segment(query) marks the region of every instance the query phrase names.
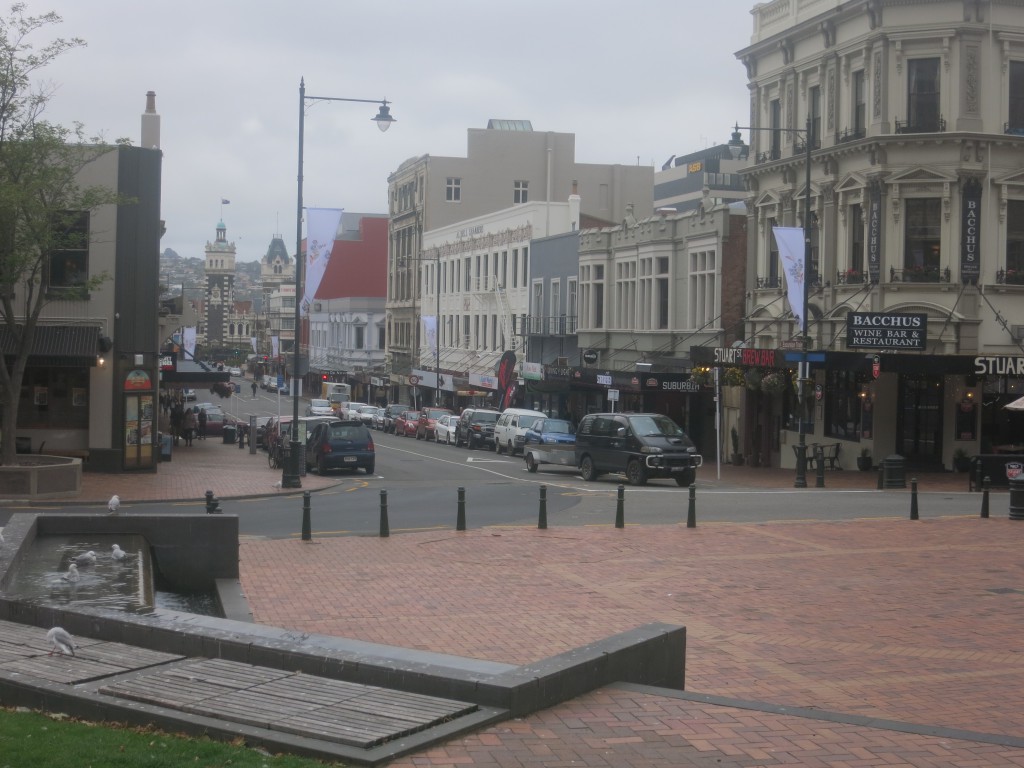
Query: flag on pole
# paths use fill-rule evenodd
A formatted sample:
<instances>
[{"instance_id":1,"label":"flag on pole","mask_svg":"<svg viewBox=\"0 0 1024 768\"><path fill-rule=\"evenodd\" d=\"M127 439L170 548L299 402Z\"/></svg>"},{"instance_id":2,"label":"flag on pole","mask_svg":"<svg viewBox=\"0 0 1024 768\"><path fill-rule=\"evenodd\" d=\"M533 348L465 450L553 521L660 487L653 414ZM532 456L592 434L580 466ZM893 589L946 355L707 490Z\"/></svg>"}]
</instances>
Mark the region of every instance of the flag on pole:
<instances>
[{"instance_id":1,"label":"flag on pole","mask_svg":"<svg viewBox=\"0 0 1024 768\"><path fill-rule=\"evenodd\" d=\"M804 315L804 298L806 274L805 255L805 234L803 228L789 227L774 227L773 232L779 251L781 266L787 282L787 296L802 336L807 334L807 319Z\"/></svg>"},{"instance_id":2,"label":"flag on pole","mask_svg":"<svg viewBox=\"0 0 1024 768\"><path fill-rule=\"evenodd\" d=\"M257 337L253 336L251 338L251 345L254 353L258 353L257 346Z\"/></svg>"},{"instance_id":3,"label":"flag on pole","mask_svg":"<svg viewBox=\"0 0 1024 768\"><path fill-rule=\"evenodd\" d=\"M437 353L437 316L422 316L422 320L424 329L424 336L431 354L436 357Z\"/></svg>"},{"instance_id":4,"label":"flag on pole","mask_svg":"<svg viewBox=\"0 0 1024 768\"><path fill-rule=\"evenodd\" d=\"M195 354L197 329L194 327L185 327L183 330L183 340L182 345L186 354L186 358L190 360L195 360Z\"/></svg>"},{"instance_id":5,"label":"flag on pole","mask_svg":"<svg viewBox=\"0 0 1024 768\"><path fill-rule=\"evenodd\" d=\"M277 358L279 354L279 336L271 336L272 357Z\"/></svg>"},{"instance_id":6,"label":"flag on pole","mask_svg":"<svg viewBox=\"0 0 1024 768\"><path fill-rule=\"evenodd\" d=\"M221 200L221 205L230 204L230 200L223 198Z\"/></svg>"},{"instance_id":7,"label":"flag on pole","mask_svg":"<svg viewBox=\"0 0 1024 768\"><path fill-rule=\"evenodd\" d=\"M305 265L305 281L301 307L302 314L307 315L312 301L315 296L327 266L340 222L343 209L331 209L309 208L307 212L307 231Z\"/></svg>"}]
</instances>

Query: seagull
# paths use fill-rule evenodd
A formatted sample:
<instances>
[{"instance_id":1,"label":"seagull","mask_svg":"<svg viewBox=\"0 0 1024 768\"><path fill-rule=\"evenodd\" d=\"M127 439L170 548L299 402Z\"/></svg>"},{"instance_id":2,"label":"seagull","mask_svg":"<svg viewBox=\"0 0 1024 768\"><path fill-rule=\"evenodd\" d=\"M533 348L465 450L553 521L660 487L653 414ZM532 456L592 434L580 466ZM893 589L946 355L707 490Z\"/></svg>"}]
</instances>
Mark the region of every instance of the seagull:
<instances>
[{"instance_id":1,"label":"seagull","mask_svg":"<svg viewBox=\"0 0 1024 768\"><path fill-rule=\"evenodd\" d=\"M118 495L114 494L108 502L108 509L110 515L118 515L120 506L120 500Z\"/></svg>"},{"instance_id":2,"label":"seagull","mask_svg":"<svg viewBox=\"0 0 1024 768\"><path fill-rule=\"evenodd\" d=\"M77 565L75 563L71 563L68 568L67 572L61 576L62 580L74 583L78 583L80 576Z\"/></svg>"},{"instance_id":3,"label":"seagull","mask_svg":"<svg viewBox=\"0 0 1024 768\"><path fill-rule=\"evenodd\" d=\"M94 551L89 551L78 555L74 558L76 565L96 565L97 557Z\"/></svg>"},{"instance_id":4,"label":"seagull","mask_svg":"<svg viewBox=\"0 0 1024 768\"><path fill-rule=\"evenodd\" d=\"M278 490L282 488L282 481L278 480L280 481L278 481L272 485L273 488Z\"/></svg>"},{"instance_id":5,"label":"seagull","mask_svg":"<svg viewBox=\"0 0 1024 768\"><path fill-rule=\"evenodd\" d=\"M116 561L123 561L127 557L127 553L119 547L116 543L112 545L112 550L111 557Z\"/></svg>"},{"instance_id":6,"label":"seagull","mask_svg":"<svg viewBox=\"0 0 1024 768\"><path fill-rule=\"evenodd\" d=\"M46 639L52 646L49 656L58 652L62 655L66 655L75 656L74 650L76 646L71 635L67 631L60 627L53 627L47 632Z\"/></svg>"}]
</instances>

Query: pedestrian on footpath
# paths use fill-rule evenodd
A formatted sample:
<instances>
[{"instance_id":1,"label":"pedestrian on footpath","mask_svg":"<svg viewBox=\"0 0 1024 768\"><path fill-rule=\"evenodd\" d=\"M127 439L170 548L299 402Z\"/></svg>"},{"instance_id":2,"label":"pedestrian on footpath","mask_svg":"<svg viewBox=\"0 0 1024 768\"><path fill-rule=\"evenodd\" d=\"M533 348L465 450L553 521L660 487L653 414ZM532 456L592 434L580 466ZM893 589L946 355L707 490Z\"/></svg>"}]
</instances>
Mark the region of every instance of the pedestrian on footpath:
<instances>
[{"instance_id":1,"label":"pedestrian on footpath","mask_svg":"<svg viewBox=\"0 0 1024 768\"><path fill-rule=\"evenodd\" d=\"M199 440L206 440L206 430L208 418L205 409L200 409L197 417L198 433Z\"/></svg>"},{"instance_id":2,"label":"pedestrian on footpath","mask_svg":"<svg viewBox=\"0 0 1024 768\"><path fill-rule=\"evenodd\" d=\"M252 395L252 399L257 399L257 384L255 380L255 378L251 384Z\"/></svg>"},{"instance_id":3,"label":"pedestrian on footpath","mask_svg":"<svg viewBox=\"0 0 1024 768\"><path fill-rule=\"evenodd\" d=\"M175 402L171 409L170 416L170 421L172 430L174 437L174 444L178 445L182 432L184 417L184 412L180 403Z\"/></svg>"},{"instance_id":4,"label":"pedestrian on footpath","mask_svg":"<svg viewBox=\"0 0 1024 768\"><path fill-rule=\"evenodd\" d=\"M186 446L192 446L192 443L196 429L197 423L196 416L191 407L184 412L183 429L183 435Z\"/></svg>"}]
</instances>

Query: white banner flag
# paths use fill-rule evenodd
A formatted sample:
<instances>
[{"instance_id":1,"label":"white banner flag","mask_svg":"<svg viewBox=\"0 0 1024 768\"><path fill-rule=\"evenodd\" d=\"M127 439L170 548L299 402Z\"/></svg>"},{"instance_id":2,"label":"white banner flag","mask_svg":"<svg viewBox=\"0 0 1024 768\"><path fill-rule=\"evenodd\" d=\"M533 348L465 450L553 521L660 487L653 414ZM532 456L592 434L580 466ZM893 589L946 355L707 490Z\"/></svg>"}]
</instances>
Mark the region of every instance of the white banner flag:
<instances>
[{"instance_id":1,"label":"white banner flag","mask_svg":"<svg viewBox=\"0 0 1024 768\"><path fill-rule=\"evenodd\" d=\"M254 335L252 338L251 336L251 344L253 352L253 353L257 353L258 352L257 347L257 339Z\"/></svg>"},{"instance_id":2,"label":"white banner flag","mask_svg":"<svg viewBox=\"0 0 1024 768\"><path fill-rule=\"evenodd\" d=\"M437 356L437 316L422 316L422 320L424 329L424 337L431 354Z\"/></svg>"},{"instance_id":3,"label":"white banner flag","mask_svg":"<svg viewBox=\"0 0 1024 768\"><path fill-rule=\"evenodd\" d=\"M272 357L277 358L279 354L279 336L271 336Z\"/></svg>"},{"instance_id":4,"label":"white banner flag","mask_svg":"<svg viewBox=\"0 0 1024 768\"><path fill-rule=\"evenodd\" d=\"M782 270L787 280L787 296L802 335L806 335L807 327L807 318L803 316L806 273L805 262L805 234L803 228L787 227L774 227L773 232L778 246Z\"/></svg>"},{"instance_id":5,"label":"white banner flag","mask_svg":"<svg viewBox=\"0 0 1024 768\"><path fill-rule=\"evenodd\" d=\"M340 222L343 209L332 209L310 208L307 211L307 233L305 262L305 281L301 309L302 315L308 315L310 304L315 296L327 266Z\"/></svg>"},{"instance_id":6,"label":"white banner flag","mask_svg":"<svg viewBox=\"0 0 1024 768\"><path fill-rule=\"evenodd\" d=\"M187 360L195 360L196 336L197 331L196 327L187 327L183 328L182 345Z\"/></svg>"}]
</instances>

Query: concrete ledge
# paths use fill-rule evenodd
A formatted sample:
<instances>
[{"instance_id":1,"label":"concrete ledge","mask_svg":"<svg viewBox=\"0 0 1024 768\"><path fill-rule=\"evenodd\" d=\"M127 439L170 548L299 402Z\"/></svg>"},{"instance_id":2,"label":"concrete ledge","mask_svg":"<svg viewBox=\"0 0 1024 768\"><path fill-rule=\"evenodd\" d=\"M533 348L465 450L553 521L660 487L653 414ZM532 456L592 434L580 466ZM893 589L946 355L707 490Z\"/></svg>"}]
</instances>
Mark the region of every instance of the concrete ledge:
<instances>
[{"instance_id":1,"label":"concrete ledge","mask_svg":"<svg viewBox=\"0 0 1024 768\"><path fill-rule=\"evenodd\" d=\"M82 458L31 454L19 456L20 464L0 466L0 498L13 499L44 499L70 497L77 495L81 491Z\"/></svg>"}]
</instances>

